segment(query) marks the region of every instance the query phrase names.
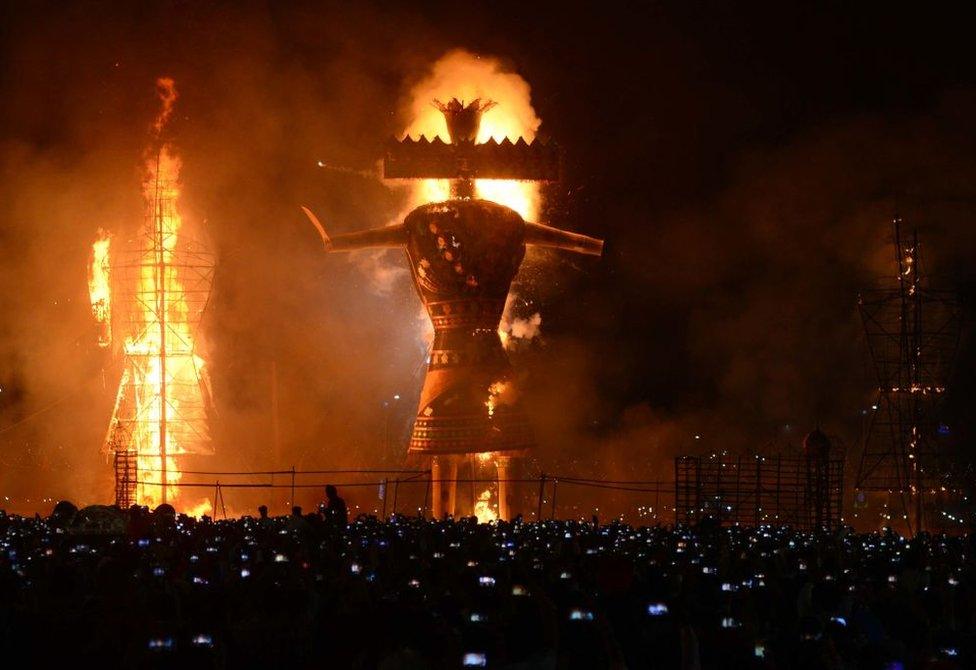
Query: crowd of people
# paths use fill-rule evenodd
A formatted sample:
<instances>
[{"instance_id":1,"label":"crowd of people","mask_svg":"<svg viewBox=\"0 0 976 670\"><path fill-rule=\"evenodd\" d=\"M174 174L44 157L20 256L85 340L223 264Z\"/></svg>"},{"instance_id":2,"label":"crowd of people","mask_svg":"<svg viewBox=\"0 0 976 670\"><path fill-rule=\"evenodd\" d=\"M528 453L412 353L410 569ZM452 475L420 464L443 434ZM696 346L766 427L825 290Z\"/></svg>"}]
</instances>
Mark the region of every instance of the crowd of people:
<instances>
[{"instance_id":1,"label":"crowd of people","mask_svg":"<svg viewBox=\"0 0 976 670\"><path fill-rule=\"evenodd\" d=\"M347 519L345 507L333 489L328 503L309 515L296 508L290 516L269 517L263 508L257 516L218 521L177 515L172 508L76 508L61 502L48 518L0 515L0 658L28 658L33 667L337 668L863 668L874 669L975 667L976 595L973 578L976 536L919 536L910 540L891 533L806 533L780 527L723 527L705 522L693 527L633 527L622 524L560 520L480 524L473 518L438 520L409 517Z\"/></svg>"}]
</instances>

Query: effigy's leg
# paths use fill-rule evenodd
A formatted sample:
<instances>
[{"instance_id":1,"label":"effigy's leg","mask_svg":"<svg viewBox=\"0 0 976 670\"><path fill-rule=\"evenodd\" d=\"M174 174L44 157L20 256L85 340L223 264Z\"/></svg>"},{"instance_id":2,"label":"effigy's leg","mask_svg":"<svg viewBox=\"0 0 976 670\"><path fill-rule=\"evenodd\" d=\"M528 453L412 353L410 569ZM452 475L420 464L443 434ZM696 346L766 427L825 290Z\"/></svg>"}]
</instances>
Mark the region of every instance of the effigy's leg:
<instances>
[{"instance_id":1,"label":"effigy's leg","mask_svg":"<svg viewBox=\"0 0 976 670\"><path fill-rule=\"evenodd\" d=\"M447 484L448 488L447 514L456 517L457 482L458 474L458 464L456 456L447 456L448 464Z\"/></svg>"},{"instance_id":2,"label":"effigy's leg","mask_svg":"<svg viewBox=\"0 0 976 670\"><path fill-rule=\"evenodd\" d=\"M443 515L443 508L442 489L440 459L437 455L431 458L431 466L430 470L432 501L432 515L435 520L441 519Z\"/></svg>"},{"instance_id":3,"label":"effigy's leg","mask_svg":"<svg viewBox=\"0 0 976 670\"><path fill-rule=\"evenodd\" d=\"M510 516L508 501L508 487L509 465L510 460L508 456L497 456L495 460L497 473L498 495L498 515L500 520L509 520Z\"/></svg>"}]
</instances>

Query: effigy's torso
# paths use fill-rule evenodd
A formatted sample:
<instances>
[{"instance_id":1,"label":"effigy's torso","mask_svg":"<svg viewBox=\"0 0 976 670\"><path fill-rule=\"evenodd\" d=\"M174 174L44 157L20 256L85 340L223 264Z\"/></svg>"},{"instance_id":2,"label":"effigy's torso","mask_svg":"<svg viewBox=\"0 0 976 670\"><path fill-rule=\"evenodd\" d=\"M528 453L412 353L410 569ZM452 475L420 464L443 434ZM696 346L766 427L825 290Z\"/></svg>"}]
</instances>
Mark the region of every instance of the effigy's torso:
<instances>
[{"instance_id":1,"label":"effigy's torso","mask_svg":"<svg viewBox=\"0 0 976 670\"><path fill-rule=\"evenodd\" d=\"M454 200L419 207L406 217L407 251L415 285L432 321L435 333L427 372L410 443L410 452L427 455L520 450L531 446L533 440L530 427L517 401L508 360L497 331L511 283L525 254L523 219L508 207L481 200Z\"/></svg>"}]
</instances>

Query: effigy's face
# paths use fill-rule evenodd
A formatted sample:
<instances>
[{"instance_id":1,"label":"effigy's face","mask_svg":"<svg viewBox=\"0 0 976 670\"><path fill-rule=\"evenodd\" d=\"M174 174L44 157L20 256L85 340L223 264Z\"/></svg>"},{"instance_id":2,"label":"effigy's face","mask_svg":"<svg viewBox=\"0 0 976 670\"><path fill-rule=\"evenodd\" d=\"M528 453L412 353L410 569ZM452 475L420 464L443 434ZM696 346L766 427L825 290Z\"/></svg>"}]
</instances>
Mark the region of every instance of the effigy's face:
<instances>
[{"instance_id":1,"label":"effigy's face","mask_svg":"<svg viewBox=\"0 0 976 670\"><path fill-rule=\"evenodd\" d=\"M522 450L532 445L531 430L515 399L509 362L496 332L511 284L525 254L523 219L513 210L491 202L476 200L454 200L420 207L406 217L408 255L415 284L433 322L435 334L410 446L411 453L435 454Z\"/></svg>"}]
</instances>

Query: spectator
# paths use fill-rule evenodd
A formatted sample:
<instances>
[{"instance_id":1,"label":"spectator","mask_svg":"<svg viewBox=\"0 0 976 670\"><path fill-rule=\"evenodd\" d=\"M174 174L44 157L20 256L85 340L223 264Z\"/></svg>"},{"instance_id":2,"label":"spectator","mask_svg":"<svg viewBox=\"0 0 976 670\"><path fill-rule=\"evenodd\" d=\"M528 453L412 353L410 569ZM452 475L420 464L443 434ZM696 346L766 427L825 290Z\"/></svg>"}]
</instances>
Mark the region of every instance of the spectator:
<instances>
[{"instance_id":1,"label":"spectator","mask_svg":"<svg viewBox=\"0 0 976 670\"><path fill-rule=\"evenodd\" d=\"M343 528L345 505L330 486L328 521L295 508L289 516L216 520L198 520L164 509L111 510L124 524L105 524L108 508L75 510L65 505L47 519L0 515L0 647L6 660L29 656L34 667L295 667L459 667L465 662L510 668L831 668L852 669L976 667L974 651L976 559L969 536L922 535L911 540L889 533L819 535L775 527L632 527L624 524L566 521L477 523L473 520L359 517ZM61 525L67 511L74 521Z\"/></svg>"},{"instance_id":2,"label":"spectator","mask_svg":"<svg viewBox=\"0 0 976 670\"><path fill-rule=\"evenodd\" d=\"M348 513L345 501L338 494L337 489L334 485L330 484L325 487L327 502L324 511L326 520L342 528L346 527L348 523Z\"/></svg>"}]
</instances>

